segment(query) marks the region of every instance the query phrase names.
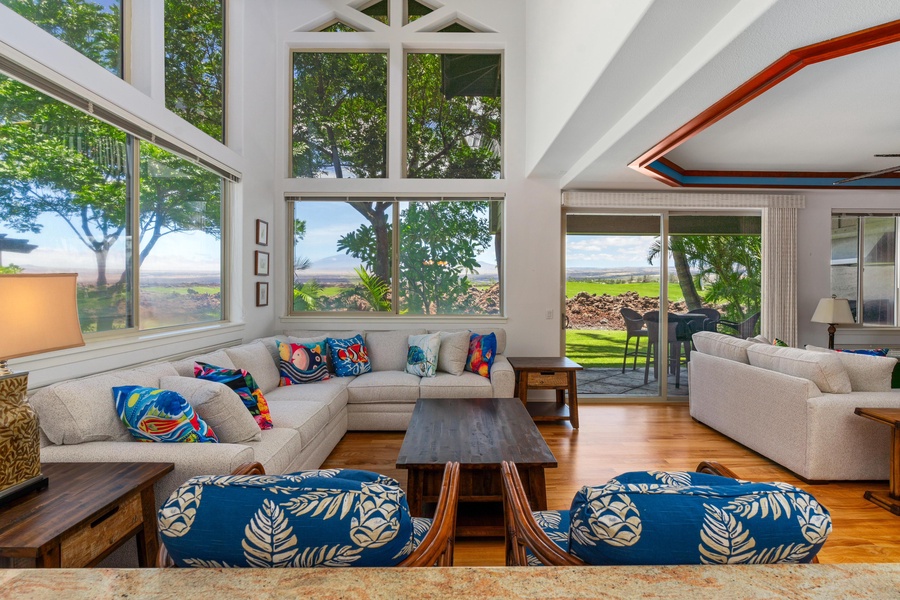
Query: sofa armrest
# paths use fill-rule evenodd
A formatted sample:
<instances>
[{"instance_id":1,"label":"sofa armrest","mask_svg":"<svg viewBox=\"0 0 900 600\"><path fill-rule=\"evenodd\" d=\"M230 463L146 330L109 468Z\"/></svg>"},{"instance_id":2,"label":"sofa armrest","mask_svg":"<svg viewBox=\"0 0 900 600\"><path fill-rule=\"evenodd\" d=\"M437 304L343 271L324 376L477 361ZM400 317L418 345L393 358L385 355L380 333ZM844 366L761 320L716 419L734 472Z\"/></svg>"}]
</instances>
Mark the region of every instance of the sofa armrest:
<instances>
[{"instance_id":1,"label":"sofa armrest","mask_svg":"<svg viewBox=\"0 0 900 600\"><path fill-rule=\"evenodd\" d=\"M253 450L245 445L204 443L192 444L164 443L116 442L90 442L76 445L52 445L41 448L41 461L49 463L62 462L162 462L175 464L174 470L157 482L154 487L157 509L177 487L192 477L199 475L227 475L241 465L255 460Z\"/></svg>"},{"instance_id":2,"label":"sofa armrest","mask_svg":"<svg viewBox=\"0 0 900 600\"><path fill-rule=\"evenodd\" d=\"M506 357L498 354L496 356L490 372L490 379L493 391L493 397L513 397L515 385L515 373L511 365Z\"/></svg>"}]
</instances>

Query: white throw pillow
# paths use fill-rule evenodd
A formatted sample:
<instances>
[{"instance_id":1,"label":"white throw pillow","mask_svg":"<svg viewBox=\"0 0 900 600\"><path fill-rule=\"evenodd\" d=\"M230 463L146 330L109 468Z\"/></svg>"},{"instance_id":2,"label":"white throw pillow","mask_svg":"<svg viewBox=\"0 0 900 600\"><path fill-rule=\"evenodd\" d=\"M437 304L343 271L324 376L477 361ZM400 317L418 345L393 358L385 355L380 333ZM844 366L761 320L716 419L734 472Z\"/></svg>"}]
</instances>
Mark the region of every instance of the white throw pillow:
<instances>
[{"instance_id":1,"label":"white throw pillow","mask_svg":"<svg viewBox=\"0 0 900 600\"><path fill-rule=\"evenodd\" d=\"M261 437L260 428L237 394L224 384L190 377L168 376L160 379L160 388L176 392L183 396L199 415L215 433L220 443L240 443L260 441Z\"/></svg>"},{"instance_id":2,"label":"white throw pillow","mask_svg":"<svg viewBox=\"0 0 900 600\"><path fill-rule=\"evenodd\" d=\"M408 337L408 350L407 357L406 372L415 375L422 377L434 377L436 373L441 343L441 338L439 333L432 334L412 335Z\"/></svg>"},{"instance_id":3,"label":"white throw pillow","mask_svg":"<svg viewBox=\"0 0 900 600\"><path fill-rule=\"evenodd\" d=\"M838 352L824 348L811 345L805 346L808 351L828 353L836 355L844 367L850 380L852 391L869 392L875 392L890 391L893 371L897 364L897 359L890 357L868 355L845 352Z\"/></svg>"},{"instance_id":4,"label":"white throw pillow","mask_svg":"<svg viewBox=\"0 0 900 600\"><path fill-rule=\"evenodd\" d=\"M469 340L471 334L467 331L460 331L458 332L440 332L440 345L437 369L439 371L446 372L457 376L463 374L468 354Z\"/></svg>"}]
</instances>

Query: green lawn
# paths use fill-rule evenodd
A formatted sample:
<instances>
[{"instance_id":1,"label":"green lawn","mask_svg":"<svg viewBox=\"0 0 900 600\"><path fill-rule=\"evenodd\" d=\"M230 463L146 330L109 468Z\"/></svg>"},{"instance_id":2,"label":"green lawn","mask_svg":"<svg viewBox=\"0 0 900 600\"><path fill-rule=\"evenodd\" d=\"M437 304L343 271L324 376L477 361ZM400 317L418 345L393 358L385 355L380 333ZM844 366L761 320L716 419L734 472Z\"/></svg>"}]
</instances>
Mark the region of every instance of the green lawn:
<instances>
[{"instance_id":1,"label":"green lawn","mask_svg":"<svg viewBox=\"0 0 900 600\"><path fill-rule=\"evenodd\" d=\"M570 298L581 292L598 295L607 294L614 296L631 291L637 292L640 296L659 297L659 286L658 282L638 283L612 283L581 281L566 281L566 297ZM669 301L675 301L683 300L682 289L676 284L670 284L668 291Z\"/></svg>"},{"instance_id":2,"label":"green lawn","mask_svg":"<svg viewBox=\"0 0 900 600\"><path fill-rule=\"evenodd\" d=\"M626 331L586 330L571 330L566 330L566 356L585 367L621 367L626 335ZM630 348L634 345L635 339L631 339Z\"/></svg>"},{"instance_id":3,"label":"green lawn","mask_svg":"<svg viewBox=\"0 0 900 600\"><path fill-rule=\"evenodd\" d=\"M142 286L140 290L144 293L153 292L165 294L183 295L187 295L189 289L199 294L218 294L221 290L220 286L185 285L183 286Z\"/></svg>"}]
</instances>

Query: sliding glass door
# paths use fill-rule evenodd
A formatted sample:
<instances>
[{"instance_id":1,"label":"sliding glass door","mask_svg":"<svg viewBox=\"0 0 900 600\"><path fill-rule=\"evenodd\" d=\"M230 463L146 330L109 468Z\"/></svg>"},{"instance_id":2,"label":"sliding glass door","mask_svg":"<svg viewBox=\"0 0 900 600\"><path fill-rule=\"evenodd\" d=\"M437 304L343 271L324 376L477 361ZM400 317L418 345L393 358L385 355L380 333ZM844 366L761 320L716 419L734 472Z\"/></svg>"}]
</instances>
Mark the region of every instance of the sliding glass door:
<instances>
[{"instance_id":1,"label":"sliding glass door","mask_svg":"<svg viewBox=\"0 0 900 600\"><path fill-rule=\"evenodd\" d=\"M689 394L688 365L693 348L692 335L699 331L715 331L745 338L758 333L760 310L761 252L759 216L723 213L666 213L635 214L568 214L566 222L566 285L565 354L586 368L579 376L579 394L586 396L684 398Z\"/></svg>"}]
</instances>

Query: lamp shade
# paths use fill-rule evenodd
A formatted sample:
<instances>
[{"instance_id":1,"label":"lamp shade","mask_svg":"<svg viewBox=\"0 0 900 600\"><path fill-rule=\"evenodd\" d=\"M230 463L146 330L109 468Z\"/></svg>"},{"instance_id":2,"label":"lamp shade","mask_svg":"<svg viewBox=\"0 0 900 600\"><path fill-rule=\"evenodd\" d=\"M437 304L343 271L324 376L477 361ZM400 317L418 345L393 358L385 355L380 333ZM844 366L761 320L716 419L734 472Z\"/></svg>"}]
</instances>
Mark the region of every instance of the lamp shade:
<instances>
[{"instance_id":1,"label":"lamp shade","mask_svg":"<svg viewBox=\"0 0 900 600\"><path fill-rule=\"evenodd\" d=\"M84 345L77 309L76 286L76 274L21 274L0 274L0 361L8 359Z\"/></svg>"},{"instance_id":2,"label":"lamp shade","mask_svg":"<svg viewBox=\"0 0 900 600\"><path fill-rule=\"evenodd\" d=\"M832 324L847 324L855 322L850 307L848 299L832 297L828 298L824 298L820 300L814 313L811 319L812 322Z\"/></svg>"}]
</instances>

